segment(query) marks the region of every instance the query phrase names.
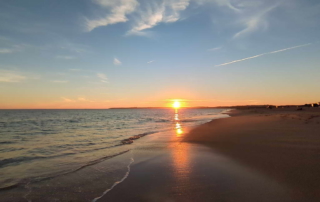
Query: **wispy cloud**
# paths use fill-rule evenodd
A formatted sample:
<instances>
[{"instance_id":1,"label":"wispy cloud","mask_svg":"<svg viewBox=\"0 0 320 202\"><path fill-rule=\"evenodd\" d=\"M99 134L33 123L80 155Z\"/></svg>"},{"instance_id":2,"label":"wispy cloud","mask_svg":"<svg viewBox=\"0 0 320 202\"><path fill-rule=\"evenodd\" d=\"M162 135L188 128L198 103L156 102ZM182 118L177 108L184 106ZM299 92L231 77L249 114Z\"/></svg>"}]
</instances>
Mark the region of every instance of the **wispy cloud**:
<instances>
[{"instance_id":1,"label":"wispy cloud","mask_svg":"<svg viewBox=\"0 0 320 202\"><path fill-rule=\"evenodd\" d=\"M73 98L73 99L65 97L61 97L61 99L64 101L62 102L71 103L79 102L77 103L82 102L88 102L92 103L96 101L87 99L84 97Z\"/></svg>"},{"instance_id":2,"label":"wispy cloud","mask_svg":"<svg viewBox=\"0 0 320 202\"><path fill-rule=\"evenodd\" d=\"M0 82L13 83L19 82L23 81L27 79L27 77L23 75L19 72L6 70L0 70Z\"/></svg>"},{"instance_id":3,"label":"wispy cloud","mask_svg":"<svg viewBox=\"0 0 320 202\"><path fill-rule=\"evenodd\" d=\"M225 7L232 10L236 12L241 12L241 9L237 8L235 4L234 6L234 1L230 0L192 0L201 5L203 5L209 3L213 3L219 6L224 7Z\"/></svg>"},{"instance_id":4,"label":"wispy cloud","mask_svg":"<svg viewBox=\"0 0 320 202\"><path fill-rule=\"evenodd\" d=\"M28 46L24 44L19 45L15 44L11 45L12 44L8 45L8 42L5 48L0 48L0 54L8 54L16 52L20 52L21 51L25 48Z\"/></svg>"},{"instance_id":5,"label":"wispy cloud","mask_svg":"<svg viewBox=\"0 0 320 202\"><path fill-rule=\"evenodd\" d=\"M116 65L121 65L122 63L119 59L115 57L113 61L113 64Z\"/></svg>"},{"instance_id":6,"label":"wispy cloud","mask_svg":"<svg viewBox=\"0 0 320 202\"><path fill-rule=\"evenodd\" d=\"M53 80L50 82L57 83L68 83L70 81L64 80Z\"/></svg>"},{"instance_id":7,"label":"wispy cloud","mask_svg":"<svg viewBox=\"0 0 320 202\"><path fill-rule=\"evenodd\" d=\"M233 36L234 39L250 35L252 33L261 30L265 30L267 29L269 24L266 18L269 13L277 7L278 7L279 3L275 3L274 5L268 6L266 8L261 6L250 6L250 10L254 9L256 11L253 11L255 12L243 10L245 11L239 16L238 24L241 26L245 27L245 28L238 32Z\"/></svg>"},{"instance_id":8,"label":"wispy cloud","mask_svg":"<svg viewBox=\"0 0 320 202\"><path fill-rule=\"evenodd\" d=\"M232 61L230 62L225 63L217 65L214 66L216 67L223 66L235 63L240 62L247 60L256 58L267 55L272 54L278 53L281 52L290 50L303 47L312 45L312 43L307 43L309 44L305 44L297 46L287 48L279 50L266 53L264 53L257 55L241 59Z\"/></svg>"},{"instance_id":9,"label":"wispy cloud","mask_svg":"<svg viewBox=\"0 0 320 202\"><path fill-rule=\"evenodd\" d=\"M170 23L178 21L181 17L180 16L181 11L185 10L189 5L191 0L170 0L150 1L146 1L142 7L137 0L94 0L92 1L101 7L107 14L103 17L95 19L86 19L86 27L87 31L91 31L98 27L112 25L112 24L123 23L130 20L134 23L132 27L127 33L127 35L148 35L142 31L152 28L160 23ZM133 17L129 19L129 15L134 15Z\"/></svg>"},{"instance_id":10,"label":"wispy cloud","mask_svg":"<svg viewBox=\"0 0 320 202\"><path fill-rule=\"evenodd\" d=\"M154 60L150 61L146 62L149 64L154 62Z\"/></svg>"},{"instance_id":11,"label":"wispy cloud","mask_svg":"<svg viewBox=\"0 0 320 202\"><path fill-rule=\"evenodd\" d=\"M260 30L264 30L268 28L269 23L267 18L270 13L281 4L282 1L272 0L269 1L261 0L250 1L246 0L239 0L235 1L229 0L176 0L140 1L140 3L136 0L93 0L106 14L105 16L97 19L86 20L86 25L87 31L91 31L98 27L127 22L131 22L132 26L130 30L125 34L128 35L149 36L148 30L162 23L173 23L182 19L182 12L184 11L190 6L191 2L196 3L202 7L207 6L216 6L224 8L227 10L226 14L235 20L231 20L231 25L233 25L241 30L232 35L234 39L250 35L250 34ZM230 15L230 10L233 12Z\"/></svg>"},{"instance_id":12,"label":"wispy cloud","mask_svg":"<svg viewBox=\"0 0 320 202\"><path fill-rule=\"evenodd\" d=\"M5 54L12 53L15 51L12 49L4 48L0 48L0 54Z\"/></svg>"},{"instance_id":13,"label":"wispy cloud","mask_svg":"<svg viewBox=\"0 0 320 202\"><path fill-rule=\"evenodd\" d=\"M222 49L222 47L217 47L209 49L206 51L216 51Z\"/></svg>"},{"instance_id":14,"label":"wispy cloud","mask_svg":"<svg viewBox=\"0 0 320 202\"><path fill-rule=\"evenodd\" d=\"M71 60L76 58L77 57L66 55L59 55L55 57L58 59Z\"/></svg>"},{"instance_id":15,"label":"wispy cloud","mask_svg":"<svg viewBox=\"0 0 320 202\"><path fill-rule=\"evenodd\" d=\"M79 97L78 100L81 101L87 101L87 99L82 97Z\"/></svg>"},{"instance_id":16,"label":"wispy cloud","mask_svg":"<svg viewBox=\"0 0 320 202\"><path fill-rule=\"evenodd\" d=\"M104 83L108 83L108 79L106 75L102 73L97 73L97 77L101 79L100 81Z\"/></svg>"},{"instance_id":17,"label":"wispy cloud","mask_svg":"<svg viewBox=\"0 0 320 202\"><path fill-rule=\"evenodd\" d=\"M256 32L266 30L269 26L270 21L268 18L271 12L282 5L283 0L193 0L202 6L210 6L209 4L216 6L221 7L220 11L227 15L230 20L227 24L225 21L221 21L225 24L221 24L221 26L231 26L240 30L233 35L233 39L236 39L248 36Z\"/></svg>"},{"instance_id":18,"label":"wispy cloud","mask_svg":"<svg viewBox=\"0 0 320 202\"><path fill-rule=\"evenodd\" d=\"M88 102L93 103L98 101L93 100L90 100L84 97L79 97L78 96L77 101L84 102ZM104 101L103 100L103 102L104 102Z\"/></svg>"},{"instance_id":19,"label":"wispy cloud","mask_svg":"<svg viewBox=\"0 0 320 202\"><path fill-rule=\"evenodd\" d=\"M128 21L127 15L133 12L139 4L136 0L95 0L93 1L104 9L110 12L110 14L108 14L104 17L98 19L90 20L87 19L86 25L87 31L91 31L96 28L99 27Z\"/></svg>"},{"instance_id":20,"label":"wispy cloud","mask_svg":"<svg viewBox=\"0 0 320 202\"><path fill-rule=\"evenodd\" d=\"M127 35L145 35L144 30L150 29L152 28L160 23L172 23L178 21L180 18L180 13L186 9L189 5L190 4L190 0L173 0L169 1L151 2L143 9L139 10L138 14L140 15L136 18L136 20L132 29L127 32Z\"/></svg>"},{"instance_id":21,"label":"wispy cloud","mask_svg":"<svg viewBox=\"0 0 320 202\"><path fill-rule=\"evenodd\" d=\"M61 97L61 99L65 102L75 102L75 100L64 97Z\"/></svg>"}]
</instances>

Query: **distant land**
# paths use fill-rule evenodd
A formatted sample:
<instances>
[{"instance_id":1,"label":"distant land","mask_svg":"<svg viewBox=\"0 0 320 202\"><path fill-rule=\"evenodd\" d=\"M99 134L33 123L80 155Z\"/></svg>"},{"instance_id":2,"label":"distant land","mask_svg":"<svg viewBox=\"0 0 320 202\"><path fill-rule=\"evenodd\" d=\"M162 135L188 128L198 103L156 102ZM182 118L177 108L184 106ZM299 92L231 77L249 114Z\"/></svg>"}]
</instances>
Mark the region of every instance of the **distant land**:
<instances>
[{"instance_id":1,"label":"distant land","mask_svg":"<svg viewBox=\"0 0 320 202\"><path fill-rule=\"evenodd\" d=\"M280 108L297 107L319 107L320 103L320 102L318 103L307 104L299 105L274 105L270 104L256 105L244 105L226 106L219 106L213 107L205 106L187 107L182 107L180 108L187 109L207 109L226 108L266 108L272 106L276 108ZM118 107L116 108L108 108L111 109L172 109L172 107Z\"/></svg>"}]
</instances>

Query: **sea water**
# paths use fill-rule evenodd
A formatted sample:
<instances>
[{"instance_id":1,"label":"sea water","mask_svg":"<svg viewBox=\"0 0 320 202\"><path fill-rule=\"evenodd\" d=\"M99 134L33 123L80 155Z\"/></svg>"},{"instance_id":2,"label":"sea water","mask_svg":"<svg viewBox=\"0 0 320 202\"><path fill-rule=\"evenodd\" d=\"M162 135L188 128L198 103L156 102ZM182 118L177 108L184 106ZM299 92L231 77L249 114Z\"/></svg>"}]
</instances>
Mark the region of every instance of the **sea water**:
<instances>
[{"instance_id":1,"label":"sea water","mask_svg":"<svg viewBox=\"0 0 320 202\"><path fill-rule=\"evenodd\" d=\"M123 140L129 139L131 137L143 137L147 135L168 131L177 127L177 119L179 123L179 127L190 127L204 123L216 118L224 117L226 115L220 114L226 109L180 109L178 114L174 109L106 109L104 110L0 110L0 189L6 189L38 180L44 180L76 171L80 169L125 153L129 151L134 143L130 145L124 144Z\"/></svg>"}]
</instances>

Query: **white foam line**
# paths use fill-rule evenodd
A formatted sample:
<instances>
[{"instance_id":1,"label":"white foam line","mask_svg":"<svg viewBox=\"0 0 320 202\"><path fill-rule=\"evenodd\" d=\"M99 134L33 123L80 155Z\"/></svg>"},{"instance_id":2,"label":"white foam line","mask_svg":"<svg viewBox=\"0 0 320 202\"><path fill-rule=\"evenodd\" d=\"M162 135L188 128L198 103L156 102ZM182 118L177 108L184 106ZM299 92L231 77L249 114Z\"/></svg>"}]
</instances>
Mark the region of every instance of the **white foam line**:
<instances>
[{"instance_id":1,"label":"white foam line","mask_svg":"<svg viewBox=\"0 0 320 202\"><path fill-rule=\"evenodd\" d=\"M101 198L110 191L116 186L124 181L129 175L130 171L130 167L131 165L134 161L134 160L132 157L131 160L127 167L128 169L128 170L125 175L121 180L114 183L112 187L103 192L104 193L100 196L93 199L92 202L95 202Z\"/></svg>"},{"instance_id":2,"label":"white foam line","mask_svg":"<svg viewBox=\"0 0 320 202\"><path fill-rule=\"evenodd\" d=\"M25 188L29 190L28 193L23 196L28 202L32 202L32 200L28 200L27 197L32 191L33 190L29 187L30 181L25 185Z\"/></svg>"}]
</instances>

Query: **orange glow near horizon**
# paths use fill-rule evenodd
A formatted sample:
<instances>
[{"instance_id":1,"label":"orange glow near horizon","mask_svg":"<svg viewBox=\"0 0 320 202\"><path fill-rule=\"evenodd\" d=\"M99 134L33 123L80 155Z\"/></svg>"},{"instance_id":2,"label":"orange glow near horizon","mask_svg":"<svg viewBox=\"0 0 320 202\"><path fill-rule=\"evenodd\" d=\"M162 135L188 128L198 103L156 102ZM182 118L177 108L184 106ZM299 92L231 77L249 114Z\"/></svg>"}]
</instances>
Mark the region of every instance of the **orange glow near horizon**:
<instances>
[{"instance_id":1,"label":"orange glow near horizon","mask_svg":"<svg viewBox=\"0 0 320 202\"><path fill-rule=\"evenodd\" d=\"M291 97L290 100L283 98L282 99L270 98L266 99L259 94L256 98L247 98L239 93L232 96L226 95L222 96L214 95L208 97L203 95L184 91L172 91L168 90L154 95L143 97L145 96L139 94L135 95L131 94L127 97L123 97L121 96L113 98L106 94L98 94L100 95L82 93L80 96L76 94L80 92L72 92L68 95L67 91L55 92L43 94L36 92L31 92L27 94L23 93L23 91L13 91L3 92L0 103L0 109L99 109L141 107L161 107L175 109L179 109L193 107L199 107L203 106L207 107L226 106L259 105L269 104L272 105L302 105L306 103L314 103L318 101L318 98L315 98L316 94L310 94L310 96L303 96ZM101 92L96 89L92 89L98 92Z\"/></svg>"}]
</instances>

